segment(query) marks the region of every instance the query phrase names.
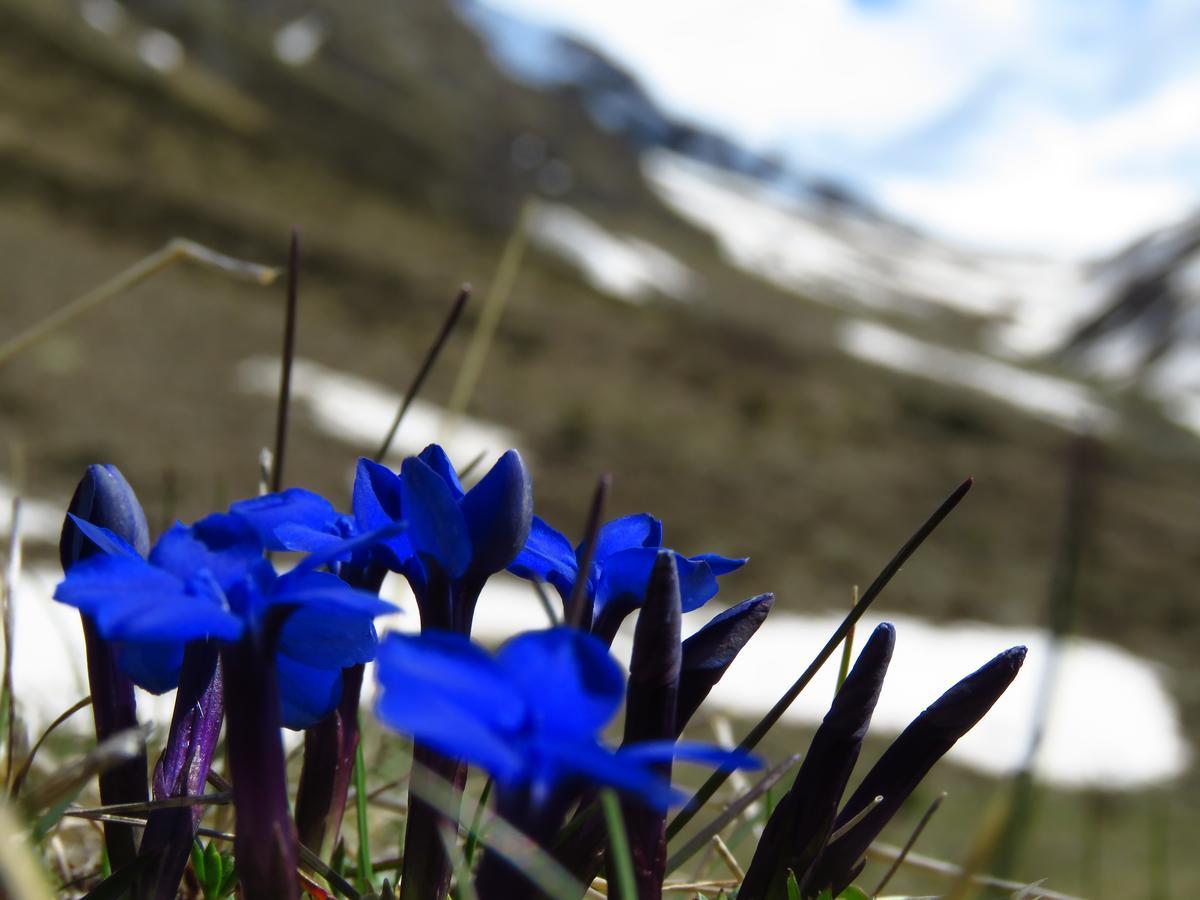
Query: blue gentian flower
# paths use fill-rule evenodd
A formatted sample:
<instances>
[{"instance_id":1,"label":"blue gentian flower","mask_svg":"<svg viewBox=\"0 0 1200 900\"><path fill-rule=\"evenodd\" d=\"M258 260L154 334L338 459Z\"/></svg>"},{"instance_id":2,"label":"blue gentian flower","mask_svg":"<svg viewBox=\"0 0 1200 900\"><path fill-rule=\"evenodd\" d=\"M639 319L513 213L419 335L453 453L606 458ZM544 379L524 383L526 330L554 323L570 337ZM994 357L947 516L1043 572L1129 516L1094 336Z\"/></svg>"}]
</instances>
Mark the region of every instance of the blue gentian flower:
<instances>
[{"instance_id":1,"label":"blue gentian flower","mask_svg":"<svg viewBox=\"0 0 1200 900\"><path fill-rule=\"evenodd\" d=\"M109 464L95 464L88 466L72 497L60 537L60 558L64 572L68 572L83 560L102 552L77 527L75 517L110 530L142 554L149 551L149 531L143 510L133 490L116 466ZM81 619L86 649L88 678L97 741L101 742L119 732L138 726L133 682L117 663L121 648L104 639L88 615L82 614ZM98 776L102 804L146 802L146 755L141 754ZM104 825L106 851L114 866L119 868L131 862L136 852L133 830L126 825L106 821Z\"/></svg>"},{"instance_id":2,"label":"blue gentian flower","mask_svg":"<svg viewBox=\"0 0 1200 900\"><path fill-rule=\"evenodd\" d=\"M622 620L643 604L657 552L663 548L663 531L661 521L647 514L634 514L608 522L599 529L590 567L586 575L586 596L591 602L593 611L591 631L610 644ZM579 575L579 563L585 547L573 548L567 538L535 515L528 540L508 570L519 577L547 582L555 587L566 604ZM741 567L748 560L707 554L688 557L675 553L683 611L688 612L700 607L718 592L717 578Z\"/></svg>"},{"instance_id":3,"label":"blue gentian flower","mask_svg":"<svg viewBox=\"0 0 1200 900\"><path fill-rule=\"evenodd\" d=\"M417 599L424 626L468 632L478 595L487 578L508 566L527 541L532 515L531 479L518 452L508 450L472 489L465 492L446 453L438 445L430 445L420 455L404 460L399 474L366 458L359 460L353 494L353 515L339 513L326 499L299 488L234 504L230 512L248 521L271 550L328 551L349 536L377 531L403 521L408 528L387 539L337 557L344 570L360 571L379 566L405 575Z\"/></svg>"},{"instance_id":4,"label":"blue gentian flower","mask_svg":"<svg viewBox=\"0 0 1200 900\"><path fill-rule=\"evenodd\" d=\"M290 572L280 576L263 556L263 546L256 532L241 517L218 513L189 526L176 524L161 537L145 558L115 533L74 517L74 524L101 552L74 565L55 592L56 599L82 610L95 624L102 637L118 645L118 663L141 687L160 693L176 687L186 643L197 640L238 641L248 631L261 630L272 611L288 612L278 643L284 723L291 728L306 728L335 706L341 692L341 668L373 659L377 640L372 618L395 608L371 593L355 590L331 573L316 571L330 556L315 553ZM329 548L334 556L352 552L365 541L361 538Z\"/></svg>"},{"instance_id":5,"label":"blue gentian flower","mask_svg":"<svg viewBox=\"0 0 1200 900\"><path fill-rule=\"evenodd\" d=\"M544 806L564 786L590 784L613 787L663 809L678 797L653 767L673 756L721 765L755 764L749 759L712 748L661 742L636 746L614 752L602 746L597 736L619 709L624 695L624 673L600 640L576 629L560 627L516 636L492 655L460 634L432 631L416 636L389 634L380 645L376 674L383 690L376 707L377 716L387 725L443 753L478 764L494 778L499 795L521 793L534 808Z\"/></svg>"}]
</instances>

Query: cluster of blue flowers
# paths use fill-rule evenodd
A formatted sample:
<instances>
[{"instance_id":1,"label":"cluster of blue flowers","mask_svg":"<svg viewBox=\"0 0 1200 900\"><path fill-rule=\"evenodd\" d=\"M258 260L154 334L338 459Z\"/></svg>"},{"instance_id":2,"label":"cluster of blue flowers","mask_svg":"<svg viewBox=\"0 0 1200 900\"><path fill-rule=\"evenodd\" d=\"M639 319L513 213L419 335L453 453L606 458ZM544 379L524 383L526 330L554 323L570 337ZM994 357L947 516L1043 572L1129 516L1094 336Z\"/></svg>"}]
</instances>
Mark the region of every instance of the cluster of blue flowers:
<instances>
[{"instance_id":1,"label":"cluster of blue flowers","mask_svg":"<svg viewBox=\"0 0 1200 900\"><path fill-rule=\"evenodd\" d=\"M688 558L664 549L661 523L646 515L622 518L599 529L583 589L596 620L583 630L563 626L516 636L493 657L468 638L475 607L486 579L503 570L553 584L566 602L575 587L583 551L532 513L531 477L519 455L511 450L468 492L441 447L431 446L394 471L364 458L358 463L351 512L343 513L321 495L295 488L242 501L190 525L174 524L151 547L144 517L131 488L113 466L91 466L71 506L62 537L65 574L55 598L77 608L115 663L110 674L158 694L196 678L186 670L194 662L225 685L215 702L224 709L239 825L239 857L274 854L251 831L242 806L254 803L265 826L291 832L284 787L268 783L283 772L278 763L264 766L262 746L279 746L278 727L316 730L348 701L356 710L362 665L378 657L379 719L447 760L476 763L495 779L499 805L510 811L521 805L525 822L543 821L549 808L566 812L570 799L592 785L610 785L660 810L675 797L660 767L678 753L719 765L750 764L746 757L663 741L609 751L598 739L625 696L625 676L606 648L621 620L643 603L657 558L668 558L678 572L678 608L692 610L716 594L716 578L745 562L711 555ZM416 597L423 629L419 637L390 635L380 647L373 619L396 608L377 594L388 571L404 576ZM340 822L346 779L306 771L308 784L342 782L335 823L324 808L316 816L335 834ZM277 897L279 866L295 866L294 850L263 873L258 889ZM282 574L270 559L274 550L304 554ZM254 873L242 861L238 868L248 893L255 890ZM221 663L193 651L199 645L217 650ZM188 741L195 729L172 729Z\"/></svg>"},{"instance_id":2,"label":"cluster of blue flowers","mask_svg":"<svg viewBox=\"0 0 1200 900\"><path fill-rule=\"evenodd\" d=\"M678 797L669 782L677 758L724 769L757 765L750 755L679 741L683 728L773 607L772 595L756 596L717 615L688 639L681 639L681 618L718 594L718 580L747 561L713 554L686 556L664 547L662 523L645 513L598 526L578 547L533 513L531 478L518 453L509 451L468 491L441 447L430 446L395 471L365 458L358 463L350 513L311 491L295 488L242 501L190 525L174 524L152 546L144 515L131 488L114 466L90 466L73 499L60 542L65 576L54 596L82 613L98 738L136 724L133 684L157 693L179 688L170 734L152 780L154 800L202 793L223 723L237 824L235 850L241 887L248 898L295 898L298 843L322 854L339 833L358 742L359 695L365 663L377 662L379 721L415 741L401 896L410 900L446 897L453 872L442 843L449 813L428 805L421 791L433 778L461 787L471 764L493 779L496 811L556 857L584 885L601 870L608 836L598 809L600 788L617 789L634 858L639 896L659 896L665 869L666 810ZM834 702L792 789L774 814L739 897L782 896L786 873L800 873L804 896L849 885L867 845L936 759L987 710L1015 675L1024 651L1010 650L952 689L905 732L839 813L838 804L866 730L895 638L889 626L880 626ZM106 823L106 845L114 866L134 871L135 897L174 897L201 813L169 805L151 813L139 846L127 824ZM565 624L516 635L493 654L470 640L475 607L489 577L504 571L552 586L562 598ZM422 629L418 635L376 635L375 618L396 609L378 594L389 571L404 576L416 598ZM484 898L540 895L523 871L490 850L477 871L477 892ZM104 804L147 800L145 759L101 778ZM306 730L303 769L291 812L280 727ZM608 650L619 626L638 612L628 677ZM625 703L624 740L613 750L600 736ZM831 829L859 817L839 843L829 843ZM271 554L299 554L285 572L276 568ZM877 790L888 802L860 816Z\"/></svg>"}]
</instances>

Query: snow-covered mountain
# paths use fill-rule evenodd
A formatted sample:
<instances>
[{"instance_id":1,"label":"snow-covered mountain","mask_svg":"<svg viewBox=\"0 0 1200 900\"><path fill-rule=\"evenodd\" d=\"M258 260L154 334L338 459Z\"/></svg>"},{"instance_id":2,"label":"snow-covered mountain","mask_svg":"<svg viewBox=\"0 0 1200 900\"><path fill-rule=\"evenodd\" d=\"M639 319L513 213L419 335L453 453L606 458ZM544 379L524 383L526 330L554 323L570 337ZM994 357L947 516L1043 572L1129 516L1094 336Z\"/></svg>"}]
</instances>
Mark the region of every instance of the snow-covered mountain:
<instances>
[{"instance_id":1,"label":"snow-covered mountain","mask_svg":"<svg viewBox=\"0 0 1200 900\"><path fill-rule=\"evenodd\" d=\"M1096 377L1118 384L1141 387L1147 394L1161 401L1170 415L1189 428L1200 430L1200 214L1153 232L1117 254L1096 264L1093 278L1102 290L1102 302L1095 313L1073 332L1062 348L1067 362Z\"/></svg>"},{"instance_id":2,"label":"snow-covered mountain","mask_svg":"<svg viewBox=\"0 0 1200 900\"><path fill-rule=\"evenodd\" d=\"M1200 217L1157 231L1109 258L1088 262L987 253L938 240L880 211L866 199L817 173L800 172L751 152L724 135L679 121L662 109L634 76L592 46L498 10L482 0L457 0L456 10L483 38L496 63L513 77L538 88L573 92L596 123L627 141L640 154L644 179L675 213L712 234L728 263L806 297L840 306L854 315L844 334L846 352L1010 400L1036 414L1069 423L1086 420L1091 428L1110 421L1095 384L1141 388L1183 426L1200 429ZM921 321L946 310L983 321L977 346L942 346L918 338ZM911 333L902 329L906 315L915 323ZM887 327L876 320L886 313Z\"/></svg>"}]
</instances>

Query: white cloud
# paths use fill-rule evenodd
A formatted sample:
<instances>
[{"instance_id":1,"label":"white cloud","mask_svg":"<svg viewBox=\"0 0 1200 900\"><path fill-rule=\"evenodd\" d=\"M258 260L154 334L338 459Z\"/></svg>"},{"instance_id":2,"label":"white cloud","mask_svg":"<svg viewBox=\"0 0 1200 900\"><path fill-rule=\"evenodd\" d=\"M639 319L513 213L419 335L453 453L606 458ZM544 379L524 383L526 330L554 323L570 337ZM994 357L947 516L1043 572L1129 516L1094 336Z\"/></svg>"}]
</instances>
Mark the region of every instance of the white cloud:
<instances>
[{"instance_id":1,"label":"white cloud","mask_svg":"<svg viewBox=\"0 0 1200 900\"><path fill-rule=\"evenodd\" d=\"M749 0L733 5L723 0L609 0L487 0L495 6L594 42L637 75L655 98L676 114L727 131L756 150L779 150L816 171L859 184L896 212L941 233L994 247L1078 255L1104 252L1188 211L1200 201L1200 134L1193 126L1200 105L1200 71L1190 50L1200 38L1200 9L1174 0L1073 4L1059 0L900 0L870 7L845 0Z\"/></svg>"}]
</instances>

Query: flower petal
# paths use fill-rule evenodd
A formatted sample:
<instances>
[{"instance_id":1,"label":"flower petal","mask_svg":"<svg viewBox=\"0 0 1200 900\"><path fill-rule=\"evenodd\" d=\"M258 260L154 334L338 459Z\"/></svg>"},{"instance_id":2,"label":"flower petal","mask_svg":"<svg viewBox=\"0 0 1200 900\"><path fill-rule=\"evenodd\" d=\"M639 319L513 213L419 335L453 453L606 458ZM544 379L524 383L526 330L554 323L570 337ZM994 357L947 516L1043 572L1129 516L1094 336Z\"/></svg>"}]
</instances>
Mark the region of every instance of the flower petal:
<instances>
[{"instance_id":1,"label":"flower petal","mask_svg":"<svg viewBox=\"0 0 1200 900\"><path fill-rule=\"evenodd\" d=\"M278 530L280 526L299 527L325 534L336 533L336 528L340 515L330 502L314 492L299 488L291 488L284 491L238 501L230 505L230 514L248 522L258 535L260 540L268 550L286 550L309 549L292 546L281 538Z\"/></svg>"},{"instance_id":2,"label":"flower petal","mask_svg":"<svg viewBox=\"0 0 1200 900\"><path fill-rule=\"evenodd\" d=\"M373 593L356 589L330 573L305 571L297 569L280 576L262 598L263 606L290 605L371 617L395 612L397 608L394 604L383 600Z\"/></svg>"},{"instance_id":3,"label":"flower petal","mask_svg":"<svg viewBox=\"0 0 1200 900\"><path fill-rule=\"evenodd\" d=\"M174 689L178 686L185 645L180 642L148 643L113 642L113 648L118 667L138 686L154 694L161 694Z\"/></svg>"},{"instance_id":4,"label":"flower petal","mask_svg":"<svg viewBox=\"0 0 1200 900\"><path fill-rule=\"evenodd\" d=\"M569 627L522 633L504 644L497 653L496 660L507 680L521 690L537 720L537 727L547 732L591 738L612 719L620 706L625 690L623 672L602 641L586 633Z\"/></svg>"},{"instance_id":5,"label":"flower petal","mask_svg":"<svg viewBox=\"0 0 1200 900\"><path fill-rule=\"evenodd\" d=\"M342 674L340 668L325 669L304 664L279 653L276 657L282 725L293 730L300 730L311 727L327 715L337 706L342 694Z\"/></svg>"},{"instance_id":6,"label":"flower petal","mask_svg":"<svg viewBox=\"0 0 1200 900\"><path fill-rule=\"evenodd\" d=\"M553 585L565 600L569 595L578 571L576 553L566 537L535 515L532 519L530 531L524 546L517 556L508 567L508 571L520 578L544 581Z\"/></svg>"},{"instance_id":7,"label":"flower petal","mask_svg":"<svg viewBox=\"0 0 1200 900\"><path fill-rule=\"evenodd\" d=\"M409 524L408 537L417 553L434 559L449 579L457 579L464 573L471 559L472 547L464 515L451 488L433 469L416 457L408 457L401 467L401 492L404 515Z\"/></svg>"},{"instance_id":8,"label":"flower petal","mask_svg":"<svg viewBox=\"0 0 1200 900\"><path fill-rule=\"evenodd\" d=\"M461 499L464 495L464 490L453 465L441 446L434 444L429 444L417 457L436 472L448 486L455 499Z\"/></svg>"},{"instance_id":9,"label":"flower petal","mask_svg":"<svg viewBox=\"0 0 1200 900\"><path fill-rule=\"evenodd\" d=\"M593 559L599 562L619 551L640 547L660 547L662 540L662 526L660 521L649 514L642 513L630 515L616 519L604 524L599 530ZM577 549L582 552L582 545Z\"/></svg>"},{"instance_id":10,"label":"flower petal","mask_svg":"<svg viewBox=\"0 0 1200 900\"><path fill-rule=\"evenodd\" d=\"M403 518L402 510L401 479L388 468L366 458L359 458L353 492L353 503L356 531L363 533L373 532ZM414 555L414 550L407 534L402 532L386 540L377 550L383 558L383 563L394 571L402 571Z\"/></svg>"},{"instance_id":11,"label":"flower petal","mask_svg":"<svg viewBox=\"0 0 1200 900\"><path fill-rule=\"evenodd\" d=\"M707 564L713 575L720 576L731 573L745 565L750 560L746 558L732 558L707 553L689 557L690 561Z\"/></svg>"},{"instance_id":12,"label":"flower petal","mask_svg":"<svg viewBox=\"0 0 1200 900\"><path fill-rule=\"evenodd\" d=\"M244 519L226 514L213 514L188 527L177 523L163 534L150 552L149 561L154 565L184 579L203 569L207 569L223 589L244 577L247 572L261 561L264 547L253 527Z\"/></svg>"},{"instance_id":13,"label":"flower petal","mask_svg":"<svg viewBox=\"0 0 1200 900\"><path fill-rule=\"evenodd\" d=\"M472 545L471 567L474 573L487 576L500 571L513 562L526 543L531 530L533 501L531 479L523 461L517 451L511 450L504 454L482 479L462 499L461 506Z\"/></svg>"},{"instance_id":14,"label":"flower petal","mask_svg":"<svg viewBox=\"0 0 1200 900\"><path fill-rule=\"evenodd\" d=\"M307 607L298 610L288 617L280 637L279 651L296 661L324 668L340 669L368 662L375 658L379 641L372 619L362 614Z\"/></svg>"}]
</instances>

